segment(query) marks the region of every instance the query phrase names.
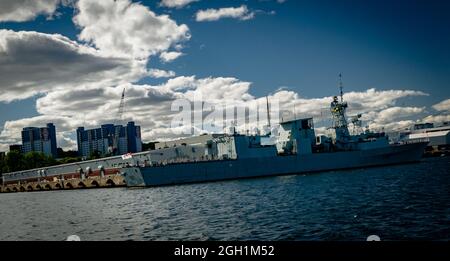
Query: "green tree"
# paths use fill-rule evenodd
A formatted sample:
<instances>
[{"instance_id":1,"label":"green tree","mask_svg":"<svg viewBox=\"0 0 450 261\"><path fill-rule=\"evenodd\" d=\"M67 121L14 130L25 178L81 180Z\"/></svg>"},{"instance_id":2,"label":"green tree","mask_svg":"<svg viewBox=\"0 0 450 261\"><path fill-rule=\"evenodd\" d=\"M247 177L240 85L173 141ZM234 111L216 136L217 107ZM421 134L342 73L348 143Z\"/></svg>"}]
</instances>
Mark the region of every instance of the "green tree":
<instances>
[{"instance_id":1,"label":"green tree","mask_svg":"<svg viewBox=\"0 0 450 261\"><path fill-rule=\"evenodd\" d=\"M10 172L19 171L25 169L25 164L23 155L20 152L16 151L10 151L6 156L5 160L6 166L7 171Z\"/></svg>"},{"instance_id":2,"label":"green tree","mask_svg":"<svg viewBox=\"0 0 450 261\"><path fill-rule=\"evenodd\" d=\"M81 161L81 159L77 157L67 157L63 158L61 161L60 159L60 163L64 164L77 162Z\"/></svg>"},{"instance_id":3,"label":"green tree","mask_svg":"<svg viewBox=\"0 0 450 261\"><path fill-rule=\"evenodd\" d=\"M62 158L60 159L69 158L76 158L80 155L78 155L78 151L70 151L72 150L65 151L61 148L57 148L57 158Z\"/></svg>"},{"instance_id":4,"label":"green tree","mask_svg":"<svg viewBox=\"0 0 450 261\"><path fill-rule=\"evenodd\" d=\"M27 169L31 169L45 167L46 167L58 164L57 163L52 157L40 152L29 152L24 155L25 167Z\"/></svg>"},{"instance_id":5,"label":"green tree","mask_svg":"<svg viewBox=\"0 0 450 261\"><path fill-rule=\"evenodd\" d=\"M97 159L101 158L101 155L99 151L97 150L95 150L91 152L89 158L89 159L93 160L91 159Z\"/></svg>"},{"instance_id":6,"label":"green tree","mask_svg":"<svg viewBox=\"0 0 450 261\"><path fill-rule=\"evenodd\" d=\"M18 151L10 151L3 160L0 160L0 173L12 172L31 169L52 166L59 164L54 158L43 153L39 152L30 152L25 154L25 155Z\"/></svg>"},{"instance_id":7,"label":"green tree","mask_svg":"<svg viewBox=\"0 0 450 261\"><path fill-rule=\"evenodd\" d=\"M44 153L45 158L44 165L45 167L50 166L58 165L58 163L52 156L46 155Z\"/></svg>"},{"instance_id":8,"label":"green tree","mask_svg":"<svg viewBox=\"0 0 450 261\"><path fill-rule=\"evenodd\" d=\"M155 144L159 142L149 142L147 143L142 143L142 151L156 150L155 149Z\"/></svg>"},{"instance_id":9,"label":"green tree","mask_svg":"<svg viewBox=\"0 0 450 261\"><path fill-rule=\"evenodd\" d=\"M6 155L4 154L0 154L0 175L1 177L1 173L5 173L7 172L6 159Z\"/></svg>"},{"instance_id":10,"label":"green tree","mask_svg":"<svg viewBox=\"0 0 450 261\"><path fill-rule=\"evenodd\" d=\"M45 157L42 153L36 152L29 152L24 155L25 164L25 168L28 169L30 169L42 167L44 166Z\"/></svg>"}]
</instances>

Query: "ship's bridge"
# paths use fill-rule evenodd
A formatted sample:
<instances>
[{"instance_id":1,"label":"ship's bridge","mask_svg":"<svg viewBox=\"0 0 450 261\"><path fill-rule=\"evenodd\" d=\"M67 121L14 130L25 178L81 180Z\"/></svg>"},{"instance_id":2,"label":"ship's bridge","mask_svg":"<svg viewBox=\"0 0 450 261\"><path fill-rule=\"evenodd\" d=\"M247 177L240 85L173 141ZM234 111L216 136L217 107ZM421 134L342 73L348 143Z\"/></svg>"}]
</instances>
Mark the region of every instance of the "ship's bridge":
<instances>
[{"instance_id":1,"label":"ship's bridge","mask_svg":"<svg viewBox=\"0 0 450 261\"><path fill-rule=\"evenodd\" d=\"M278 153L283 154L308 154L312 153L312 148L315 144L315 133L314 129L313 118L305 118L303 119L299 119L282 122L280 125L280 128L278 132L277 143L276 145Z\"/></svg>"},{"instance_id":2,"label":"ship's bridge","mask_svg":"<svg viewBox=\"0 0 450 261\"><path fill-rule=\"evenodd\" d=\"M261 136L257 135L253 136L249 136L245 135L235 134L235 135L224 137L216 141L217 146L217 150L219 158L226 159L236 159L264 157L273 157L277 155L276 147L272 145L266 146L261 144Z\"/></svg>"}]
</instances>

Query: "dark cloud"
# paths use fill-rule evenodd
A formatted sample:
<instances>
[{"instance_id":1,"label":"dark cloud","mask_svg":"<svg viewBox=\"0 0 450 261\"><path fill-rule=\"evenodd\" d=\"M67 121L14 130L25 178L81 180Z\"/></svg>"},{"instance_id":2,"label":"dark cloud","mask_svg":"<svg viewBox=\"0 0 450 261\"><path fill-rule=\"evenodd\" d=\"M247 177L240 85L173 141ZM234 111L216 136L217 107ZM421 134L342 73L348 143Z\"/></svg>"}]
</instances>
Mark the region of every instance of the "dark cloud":
<instances>
[{"instance_id":1,"label":"dark cloud","mask_svg":"<svg viewBox=\"0 0 450 261\"><path fill-rule=\"evenodd\" d=\"M17 99L27 98L41 92L47 92L51 90L64 87L75 88L84 83L92 83L111 80L112 76L116 75L122 76L130 73L131 69L130 61L124 59L103 57L97 54L95 49L78 44L63 36L55 34L51 35L35 32L16 32L8 30L0 30L0 101L9 101Z\"/></svg>"},{"instance_id":2,"label":"dark cloud","mask_svg":"<svg viewBox=\"0 0 450 261\"><path fill-rule=\"evenodd\" d=\"M30 20L34 19L37 15L43 14L51 16L55 11L57 7L61 0L0 0L0 22L5 21L10 21L21 22Z\"/></svg>"}]
</instances>

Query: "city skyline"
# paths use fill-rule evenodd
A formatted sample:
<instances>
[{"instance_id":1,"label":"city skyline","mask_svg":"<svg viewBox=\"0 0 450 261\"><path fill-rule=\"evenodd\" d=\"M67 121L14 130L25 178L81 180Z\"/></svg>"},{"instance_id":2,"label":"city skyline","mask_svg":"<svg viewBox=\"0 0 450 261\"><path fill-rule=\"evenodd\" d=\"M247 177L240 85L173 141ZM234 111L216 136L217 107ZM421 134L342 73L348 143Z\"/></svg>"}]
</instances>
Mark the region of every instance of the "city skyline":
<instances>
[{"instance_id":1,"label":"city skyline","mask_svg":"<svg viewBox=\"0 0 450 261\"><path fill-rule=\"evenodd\" d=\"M87 129L81 126L74 130L77 137L77 146L76 150L79 156L85 157L89 157L92 153L97 152L102 156L115 153L119 154L134 153L142 151L142 144L140 127L133 122L128 122L125 126L118 124L104 124L97 128ZM57 149L62 149L57 145L56 138L56 126L52 123L48 123L43 127L27 126L22 129L21 134L22 139L20 144L10 144L9 147L14 147L22 153L35 152L41 152L54 158L58 157ZM114 144L114 136L117 132L117 144ZM117 149L117 152L114 152L110 149Z\"/></svg>"},{"instance_id":2,"label":"city skyline","mask_svg":"<svg viewBox=\"0 0 450 261\"><path fill-rule=\"evenodd\" d=\"M333 2L281 1L132 1L68 1L48 0L39 5L28 5L23 1L4 1L6 7L0 13L0 151L6 151L9 145L20 141L20 130L24 127L54 122L59 128L57 143L64 149L76 149L76 137L74 130L79 126L92 128L115 120L122 90L126 86L127 94L124 121L133 120L141 125L143 141L175 137L169 130L171 117L170 104L177 98L190 98L197 93L205 94L211 103L231 100L237 104L263 99L267 95L282 102L286 111L296 108L299 115L316 117L338 92L338 74L343 73L345 97L350 104L351 114L364 113L363 120L372 128L401 129L418 122L440 122L450 120L450 72L450 53L447 47L450 43L448 3L436 2L430 5L419 1L373 2L361 4L346 0L339 5Z\"/></svg>"}]
</instances>

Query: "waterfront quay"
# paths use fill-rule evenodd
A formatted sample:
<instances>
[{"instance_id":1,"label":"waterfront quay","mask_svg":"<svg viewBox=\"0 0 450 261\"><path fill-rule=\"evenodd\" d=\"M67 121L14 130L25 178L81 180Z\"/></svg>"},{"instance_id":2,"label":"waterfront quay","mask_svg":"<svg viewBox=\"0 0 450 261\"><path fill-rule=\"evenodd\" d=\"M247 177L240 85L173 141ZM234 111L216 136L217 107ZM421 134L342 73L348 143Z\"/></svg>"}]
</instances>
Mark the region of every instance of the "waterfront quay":
<instances>
[{"instance_id":1,"label":"waterfront quay","mask_svg":"<svg viewBox=\"0 0 450 261\"><path fill-rule=\"evenodd\" d=\"M102 188L126 186L125 179L123 175L123 168L140 166L142 167L159 162L166 162L168 159L173 158L179 153L186 153L192 150L189 146L177 149L171 148L166 148L155 151L148 151L123 155L71 163L54 166L40 168L7 173L4 173L1 178L0 191L4 193L33 191L52 190L84 189L95 188ZM196 153L200 154L200 149Z\"/></svg>"},{"instance_id":2,"label":"waterfront quay","mask_svg":"<svg viewBox=\"0 0 450 261\"><path fill-rule=\"evenodd\" d=\"M50 180L46 179L31 181L19 181L15 183L0 185L0 192L4 193L23 192L41 191L60 190L78 189L101 188L105 188L126 186L124 178L120 173L116 174L101 176L81 177L65 178L60 178L54 177Z\"/></svg>"}]
</instances>

